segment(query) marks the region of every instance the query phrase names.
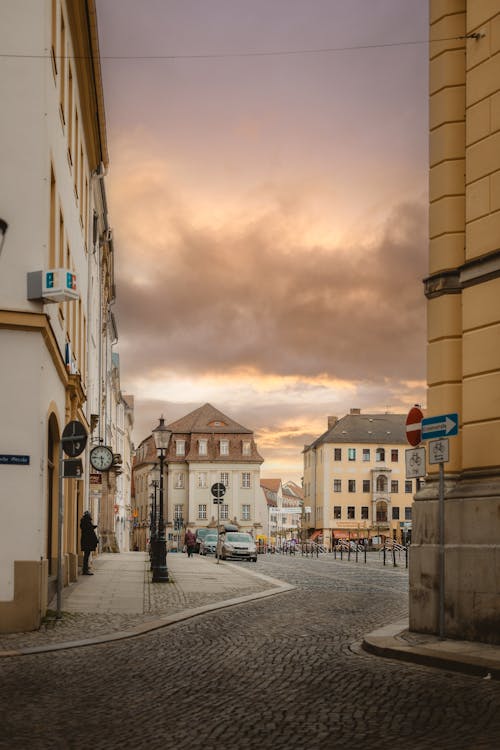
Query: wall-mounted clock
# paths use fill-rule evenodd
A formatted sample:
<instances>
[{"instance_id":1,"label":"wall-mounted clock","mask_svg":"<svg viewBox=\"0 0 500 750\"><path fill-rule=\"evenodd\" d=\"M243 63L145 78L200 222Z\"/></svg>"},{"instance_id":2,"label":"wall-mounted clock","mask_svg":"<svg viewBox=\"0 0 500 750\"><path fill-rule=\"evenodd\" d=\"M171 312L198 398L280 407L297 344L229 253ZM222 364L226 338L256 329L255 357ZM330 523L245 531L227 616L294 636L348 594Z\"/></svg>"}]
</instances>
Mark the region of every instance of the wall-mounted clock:
<instances>
[{"instance_id":1,"label":"wall-mounted clock","mask_svg":"<svg viewBox=\"0 0 500 750\"><path fill-rule=\"evenodd\" d=\"M110 447L104 446L95 446L90 453L90 462L93 468L102 472L107 471L111 468L113 461L113 453Z\"/></svg>"}]
</instances>

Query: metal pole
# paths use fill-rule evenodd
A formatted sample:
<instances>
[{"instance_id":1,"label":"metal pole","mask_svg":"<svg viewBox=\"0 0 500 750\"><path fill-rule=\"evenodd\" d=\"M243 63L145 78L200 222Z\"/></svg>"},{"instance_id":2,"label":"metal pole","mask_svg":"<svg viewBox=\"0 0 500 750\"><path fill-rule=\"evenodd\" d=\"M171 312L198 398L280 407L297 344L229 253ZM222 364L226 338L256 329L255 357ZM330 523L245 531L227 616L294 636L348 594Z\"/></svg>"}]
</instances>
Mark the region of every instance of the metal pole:
<instances>
[{"instance_id":1,"label":"metal pole","mask_svg":"<svg viewBox=\"0 0 500 750\"><path fill-rule=\"evenodd\" d=\"M157 550L157 558L154 566L152 582L168 582L169 578L167 564L167 557L165 531L164 514L164 491L163 470L164 456L163 449L161 449L160 458L160 474L159 497L159 510L158 527Z\"/></svg>"},{"instance_id":2,"label":"metal pole","mask_svg":"<svg viewBox=\"0 0 500 750\"><path fill-rule=\"evenodd\" d=\"M219 543L220 533L219 535L220 513L220 500L221 499L217 498L217 544L216 551L217 549L216 560L217 564L219 564L220 560Z\"/></svg>"},{"instance_id":3,"label":"metal pole","mask_svg":"<svg viewBox=\"0 0 500 750\"><path fill-rule=\"evenodd\" d=\"M59 466L58 489L58 519L57 536L58 540L57 559L57 586L56 609L56 619L62 619L62 594L63 582L62 578L63 572L62 558L63 552L63 537L64 495L63 475L64 471L63 444L61 439L59 446Z\"/></svg>"},{"instance_id":4,"label":"metal pole","mask_svg":"<svg viewBox=\"0 0 500 750\"><path fill-rule=\"evenodd\" d=\"M439 593L439 637L444 639L444 621L445 575L445 557L444 553L445 531L444 500L444 463L440 461L439 466Z\"/></svg>"}]
</instances>

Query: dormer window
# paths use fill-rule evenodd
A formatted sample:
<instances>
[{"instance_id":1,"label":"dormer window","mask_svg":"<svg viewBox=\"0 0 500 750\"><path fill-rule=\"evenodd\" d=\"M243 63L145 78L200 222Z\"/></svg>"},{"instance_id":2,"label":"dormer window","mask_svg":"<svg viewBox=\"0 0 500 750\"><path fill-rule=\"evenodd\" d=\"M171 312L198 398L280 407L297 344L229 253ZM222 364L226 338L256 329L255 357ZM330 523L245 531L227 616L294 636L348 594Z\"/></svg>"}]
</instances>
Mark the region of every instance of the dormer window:
<instances>
[{"instance_id":1,"label":"dormer window","mask_svg":"<svg viewBox=\"0 0 500 750\"><path fill-rule=\"evenodd\" d=\"M251 454L251 442L249 441L243 441L242 446L242 455L246 456L250 456Z\"/></svg>"},{"instance_id":2,"label":"dormer window","mask_svg":"<svg viewBox=\"0 0 500 750\"><path fill-rule=\"evenodd\" d=\"M177 440L175 441L176 445L176 455L179 456L184 456L185 454L185 440Z\"/></svg>"},{"instance_id":3,"label":"dormer window","mask_svg":"<svg viewBox=\"0 0 500 750\"><path fill-rule=\"evenodd\" d=\"M220 455L225 455L225 456L229 455L229 440L225 439L221 439L220 442Z\"/></svg>"},{"instance_id":4,"label":"dormer window","mask_svg":"<svg viewBox=\"0 0 500 750\"><path fill-rule=\"evenodd\" d=\"M200 439L198 442L198 452L200 456L206 456L208 451L207 450L207 446L208 442L207 439Z\"/></svg>"}]
</instances>

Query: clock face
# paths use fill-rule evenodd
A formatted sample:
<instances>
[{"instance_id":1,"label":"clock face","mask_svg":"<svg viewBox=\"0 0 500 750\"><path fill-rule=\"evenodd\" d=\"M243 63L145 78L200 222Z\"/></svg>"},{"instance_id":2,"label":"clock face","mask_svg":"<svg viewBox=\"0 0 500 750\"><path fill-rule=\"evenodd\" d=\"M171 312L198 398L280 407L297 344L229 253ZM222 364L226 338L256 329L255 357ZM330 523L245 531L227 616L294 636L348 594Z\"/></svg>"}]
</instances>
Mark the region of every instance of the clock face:
<instances>
[{"instance_id":1,"label":"clock face","mask_svg":"<svg viewBox=\"0 0 500 750\"><path fill-rule=\"evenodd\" d=\"M106 446L95 446L90 453L90 463L96 470L103 471L107 471L111 467L113 460L113 454L111 449Z\"/></svg>"}]
</instances>

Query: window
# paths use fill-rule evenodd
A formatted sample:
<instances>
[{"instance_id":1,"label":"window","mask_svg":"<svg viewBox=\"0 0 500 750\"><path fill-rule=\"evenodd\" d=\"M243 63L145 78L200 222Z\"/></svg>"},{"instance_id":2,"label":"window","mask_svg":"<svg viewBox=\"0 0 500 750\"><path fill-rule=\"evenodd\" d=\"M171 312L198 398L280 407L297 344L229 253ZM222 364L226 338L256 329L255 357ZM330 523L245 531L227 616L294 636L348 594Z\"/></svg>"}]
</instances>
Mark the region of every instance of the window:
<instances>
[{"instance_id":1,"label":"window","mask_svg":"<svg viewBox=\"0 0 500 750\"><path fill-rule=\"evenodd\" d=\"M250 508L251 506L248 504L243 504L242 507L242 520L247 521L251 519Z\"/></svg>"},{"instance_id":2,"label":"window","mask_svg":"<svg viewBox=\"0 0 500 750\"><path fill-rule=\"evenodd\" d=\"M200 439L198 442L198 451L199 455L203 455L203 456L207 455L207 450L208 440L206 439Z\"/></svg>"},{"instance_id":3,"label":"window","mask_svg":"<svg viewBox=\"0 0 500 750\"><path fill-rule=\"evenodd\" d=\"M249 441L243 441L242 448L242 454L245 456L250 456L251 454L251 442Z\"/></svg>"},{"instance_id":4,"label":"window","mask_svg":"<svg viewBox=\"0 0 500 750\"><path fill-rule=\"evenodd\" d=\"M347 518L353 520L351 519L355 519L355 507L353 506L348 506L347 509Z\"/></svg>"},{"instance_id":5,"label":"window","mask_svg":"<svg viewBox=\"0 0 500 750\"><path fill-rule=\"evenodd\" d=\"M334 492L341 492L341 487L342 483L341 479L334 479L333 486Z\"/></svg>"},{"instance_id":6,"label":"window","mask_svg":"<svg viewBox=\"0 0 500 750\"><path fill-rule=\"evenodd\" d=\"M227 472L221 472L220 477L220 482L227 488L229 485L229 473Z\"/></svg>"},{"instance_id":7,"label":"window","mask_svg":"<svg viewBox=\"0 0 500 750\"><path fill-rule=\"evenodd\" d=\"M395 520L399 520L400 516L400 511L399 507L392 506L392 519Z\"/></svg>"},{"instance_id":8,"label":"window","mask_svg":"<svg viewBox=\"0 0 500 750\"><path fill-rule=\"evenodd\" d=\"M184 488L184 473L182 472L175 472L174 486L176 489L180 489Z\"/></svg>"},{"instance_id":9,"label":"window","mask_svg":"<svg viewBox=\"0 0 500 750\"><path fill-rule=\"evenodd\" d=\"M398 449L391 449L391 462L398 462L399 460L399 453Z\"/></svg>"},{"instance_id":10,"label":"window","mask_svg":"<svg viewBox=\"0 0 500 750\"><path fill-rule=\"evenodd\" d=\"M356 459L356 449L354 448L348 448L348 460L351 461L355 461Z\"/></svg>"},{"instance_id":11,"label":"window","mask_svg":"<svg viewBox=\"0 0 500 750\"><path fill-rule=\"evenodd\" d=\"M198 488L207 488L207 472L199 472L198 475Z\"/></svg>"},{"instance_id":12,"label":"window","mask_svg":"<svg viewBox=\"0 0 500 750\"><path fill-rule=\"evenodd\" d=\"M223 504L221 505L220 506L220 518L226 520L229 518L229 508L228 504Z\"/></svg>"},{"instance_id":13,"label":"window","mask_svg":"<svg viewBox=\"0 0 500 750\"><path fill-rule=\"evenodd\" d=\"M207 519L207 505L205 504L200 504L198 507L198 518L201 519Z\"/></svg>"},{"instance_id":14,"label":"window","mask_svg":"<svg viewBox=\"0 0 500 750\"><path fill-rule=\"evenodd\" d=\"M361 509L361 519L364 520L368 520L369 516L369 510L368 506L362 506Z\"/></svg>"},{"instance_id":15,"label":"window","mask_svg":"<svg viewBox=\"0 0 500 750\"><path fill-rule=\"evenodd\" d=\"M362 460L366 462L366 461L370 461L370 449L368 448L364 448L362 454Z\"/></svg>"},{"instance_id":16,"label":"window","mask_svg":"<svg viewBox=\"0 0 500 750\"><path fill-rule=\"evenodd\" d=\"M377 478L376 483L376 490L379 492L385 492L387 491L388 481L386 477L382 475Z\"/></svg>"},{"instance_id":17,"label":"window","mask_svg":"<svg viewBox=\"0 0 500 750\"><path fill-rule=\"evenodd\" d=\"M397 480L391 480L391 493L398 493L399 491L399 481Z\"/></svg>"},{"instance_id":18,"label":"window","mask_svg":"<svg viewBox=\"0 0 500 750\"><path fill-rule=\"evenodd\" d=\"M250 488L251 486L251 477L250 472L243 472L242 475L242 488Z\"/></svg>"},{"instance_id":19,"label":"window","mask_svg":"<svg viewBox=\"0 0 500 750\"><path fill-rule=\"evenodd\" d=\"M334 519L341 519L341 506L334 506L333 509L333 515Z\"/></svg>"},{"instance_id":20,"label":"window","mask_svg":"<svg viewBox=\"0 0 500 750\"><path fill-rule=\"evenodd\" d=\"M412 519L412 510L411 506L409 507L405 507L405 520L407 521L411 521Z\"/></svg>"},{"instance_id":21,"label":"window","mask_svg":"<svg viewBox=\"0 0 500 750\"><path fill-rule=\"evenodd\" d=\"M412 484L412 480L406 480L405 483L405 493L409 494L412 493L413 489Z\"/></svg>"},{"instance_id":22,"label":"window","mask_svg":"<svg viewBox=\"0 0 500 750\"><path fill-rule=\"evenodd\" d=\"M174 519L179 519L183 518L183 505L181 504L176 504L174 507Z\"/></svg>"},{"instance_id":23,"label":"window","mask_svg":"<svg viewBox=\"0 0 500 750\"><path fill-rule=\"evenodd\" d=\"M337 461L341 461L342 459L342 449L340 448L334 448L334 460Z\"/></svg>"},{"instance_id":24,"label":"window","mask_svg":"<svg viewBox=\"0 0 500 750\"><path fill-rule=\"evenodd\" d=\"M176 455L179 456L184 456L185 454L185 440L177 440L175 441L176 445Z\"/></svg>"},{"instance_id":25,"label":"window","mask_svg":"<svg viewBox=\"0 0 500 750\"><path fill-rule=\"evenodd\" d=\"M376 461L381 462L385 461L385 449L380 447L376 449Z\"/></svg>"},{"instance_id":26,"label":"window","mask_svg":"<svg viewBox=\"0 0 500 750\"><path fill-rule=\"evenodd\" d=\"M352 479L349 479L348 482L348 492L353 493L357 492L356 491L356 480Z\"/></svg>"},{"instance_id":27,"label":"window","mask_svg":"<svg viewBox=\"0 0 500 750\"><path fill-rule=\"evenodd\" d=\"M229 455L229 440L223 439L225 440L220 440L220 455Z\"/></svg>"},{"instance_id":28,"label":"window","mask_svg":"<svg viewBox=\"0 0 500 750\"><path fill-rule=\"evenodd\" d=\"M370 480L363 480L363 490L362 488L363 493L370 493L371 489L371 485Z\"/></svg>"}]
</instances>

